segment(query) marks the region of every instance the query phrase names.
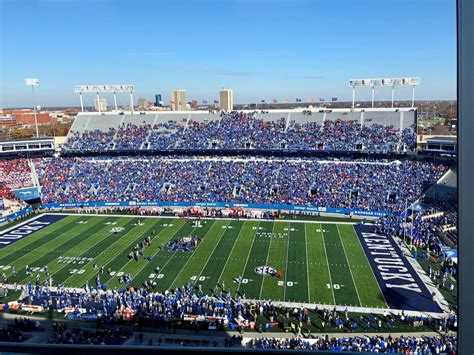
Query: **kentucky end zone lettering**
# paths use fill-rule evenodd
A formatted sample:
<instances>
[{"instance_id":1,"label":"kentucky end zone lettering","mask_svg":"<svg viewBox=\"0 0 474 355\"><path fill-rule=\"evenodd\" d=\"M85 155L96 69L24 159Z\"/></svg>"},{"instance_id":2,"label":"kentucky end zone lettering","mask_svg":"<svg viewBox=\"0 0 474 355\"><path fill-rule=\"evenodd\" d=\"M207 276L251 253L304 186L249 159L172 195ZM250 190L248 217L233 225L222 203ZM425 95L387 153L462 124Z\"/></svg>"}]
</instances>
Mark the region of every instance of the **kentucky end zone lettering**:
<instances>
[{"instance_id":1,"label":"kentucky end zone lettering","mask_svg":"<svg viewBox=\"0 0 474 355\"><path fill-rule=\"evenodd\" d=\"M24 224L15 227L9 230L0 233L0 248L5 247L14 242L32 234L56 222L65 217L66 216L60 215L44 215L34 220L28 221Z\"/></svg>"},{"instance_id":2,"label":"kentucky end zone lettering","mask_svg":"<svg viewBox=\"0 0 474 355\"><path fill-rule=\"evenodd\" d=\"M374 233L374 227L367 225L356 225L355 229L384 296L390 308L432 312L441 312L439 305L433 300L429 291L394 240L390 237L385 236Z\"/></svg>"},{"instance_id":3,"label":"kentucky end zone lettering","mask_svg":"<svg viewBox=\"0 0 474 355\"><path fill-rule=\"evenodd\" d=\"M392 281L385 284L387 288L401 288L420 293L422 292L409 272L408 268L401 266L404 265L403 261L390 242L390 240L385 236L378 235L374 233L361 233L371 256L379 256L374 259L381 276L384 281ZM391 271L398 271L396 272L389 272Z\"/></svg>"}]
</instances>

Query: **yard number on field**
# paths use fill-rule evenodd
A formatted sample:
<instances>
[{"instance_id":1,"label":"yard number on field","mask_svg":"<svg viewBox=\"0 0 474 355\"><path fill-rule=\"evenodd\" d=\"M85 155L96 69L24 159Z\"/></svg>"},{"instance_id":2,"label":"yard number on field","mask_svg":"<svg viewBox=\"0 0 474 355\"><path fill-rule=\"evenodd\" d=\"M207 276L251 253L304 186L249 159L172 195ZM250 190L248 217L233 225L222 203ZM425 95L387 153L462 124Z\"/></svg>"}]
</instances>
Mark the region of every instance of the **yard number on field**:
<instances>
[{"instance_id":1,"label":"yard number on field","mask_svg":"<svg viewBox=\"0 0 474 355\"><path fill-rule=\"evenodd\" d=\"M298 282L288 281L286 281L286 286L288 287L292 287L294 285L298 284ZM285 285L285 281L278 281L277 285L279 286L283 286Z\"/></svg>"}]
</instances>

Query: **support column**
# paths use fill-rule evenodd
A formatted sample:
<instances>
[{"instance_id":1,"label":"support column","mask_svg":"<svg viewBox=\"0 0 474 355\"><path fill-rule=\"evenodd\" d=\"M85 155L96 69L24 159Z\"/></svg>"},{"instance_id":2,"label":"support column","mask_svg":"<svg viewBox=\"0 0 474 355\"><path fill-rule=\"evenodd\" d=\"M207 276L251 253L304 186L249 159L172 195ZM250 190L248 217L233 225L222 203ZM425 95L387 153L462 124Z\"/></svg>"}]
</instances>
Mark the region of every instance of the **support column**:
<instances>
[{"instance_id":1,"label":"support column","mask_svg":"<svg viewBox=\"0 0 474 355\"><path fill-rule=\"evenodd\" d=\"M116 93L115 92L113 93L114 101L115 111L117 111L118 110L116 97Z\"/></svg>"},{"instance_id":2,"label":"support column","mask_svg":"<svg viewBox=\"0 0 474 355\"><path fill-rule=\"evenodd\" d=\"M372 86L372 108L374 108L374 96L375 86Z\"/></svg>"},{"instance_id":3,"label":"support column","mask_svg":"<svg viewBox=\"0 0 474 355\"><path fill-rule=\"evenodd\" d=\"M352 103L352 109L356 108L355 107L355 87L353 87Z\"/></svg>"},{"instance_id":4,"label":"support column","mask_svg":"<svg viewBox=\"0 0 474 355\"><path fill-rule=\"evenodd\" d=\"M394 106L394 86L392 86L392 92L391 105L392 109Z\"/></svg>"},{"instance_id":5,"label":"support column","mask_svg":"<svg viewBox=\"0 0 474 355\"><path fill-rule=\"evenodd\" d=\"M81 112L84 112L83 99L81 91L79 94L80 96L80 100Z\"/></svg>"},{"instance_id":6,"label":"support column","mask_svg":"<svg viewBox=\"0 0 474 355\"><path fill-rule=\"evenodd\" d=\"M133 95L131 91L130 93L130 101L131 111L132 115L134 111L133 99Z\"/></svg>"},{"instance_id":7,"label":"support column","mask_svg":"<svg viewBox=\"0 0 474 355\"><path fill-rule=\"evenodd\" d=\"M101 112L100 97L98 91L96 96L97 104L98 112Z\"/></svg>"}]
</instances>

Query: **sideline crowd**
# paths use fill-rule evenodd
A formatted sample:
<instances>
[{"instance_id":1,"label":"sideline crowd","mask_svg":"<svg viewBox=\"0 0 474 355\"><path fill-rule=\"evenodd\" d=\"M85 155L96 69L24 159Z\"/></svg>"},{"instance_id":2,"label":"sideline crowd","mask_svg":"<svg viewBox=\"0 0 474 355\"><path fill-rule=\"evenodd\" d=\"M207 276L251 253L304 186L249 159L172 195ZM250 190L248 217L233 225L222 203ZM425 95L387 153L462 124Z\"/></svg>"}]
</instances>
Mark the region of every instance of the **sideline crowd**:
<instances>
[{"instance_id":1,"label":"sideline crowd","mask_svg":"<svg viewBox=\"0 0 474 355\"><path fill-rule=\"evenodd\" d=\"M264 204L285 204L384 211L399 213L404 210L406 203L414 202L426 188L435 182L448 169L443 164L412 160L384 162L346 161L330 163L316 159L301 160L297 159L208 159L204 158L176 159L153 157L129 159L125 157L103 158L44 158L36 161L36 168L42 188L44 203L54 203L99 201L106 202L131 201L226 202Z\"/></svg>"}]
</instances>

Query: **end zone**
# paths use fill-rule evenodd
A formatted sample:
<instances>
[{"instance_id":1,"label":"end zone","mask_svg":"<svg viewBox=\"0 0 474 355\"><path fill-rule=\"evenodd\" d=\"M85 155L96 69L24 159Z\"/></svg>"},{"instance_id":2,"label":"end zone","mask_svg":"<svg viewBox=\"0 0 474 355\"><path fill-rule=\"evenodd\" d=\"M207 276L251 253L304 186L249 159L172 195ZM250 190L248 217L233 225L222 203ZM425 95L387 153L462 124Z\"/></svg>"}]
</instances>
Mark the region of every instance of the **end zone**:
<instances>
[{"instance_id":1,"label":"end zone","mask_svg":"<svg viewBox=\"0 0 474 355\"><path fill-rule=\"evenodd\" d=\"M390 237L375 233L375 227L366 225L356 225L354 227L371 266L378 283L390 308L426 312L441 313L443 311L439 304L433 300L433 296L427 286L422 280L420 276L406 257L395 240Z\"/></svg>"},{"instance_id":2,"label":"end zone","mask_svg":"<svg viewBox=\"0 0 474 355\"><path fill-rule=\"evenodd\" d=\"M65 215L47 214L43 214L38 216L31 219L25 221L12 227L0 232L0 249L5 247L46 227L66 217Z\"/></svg>"}]
</instances>

